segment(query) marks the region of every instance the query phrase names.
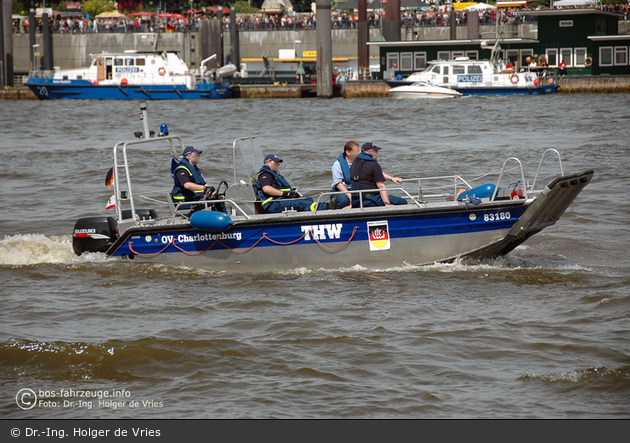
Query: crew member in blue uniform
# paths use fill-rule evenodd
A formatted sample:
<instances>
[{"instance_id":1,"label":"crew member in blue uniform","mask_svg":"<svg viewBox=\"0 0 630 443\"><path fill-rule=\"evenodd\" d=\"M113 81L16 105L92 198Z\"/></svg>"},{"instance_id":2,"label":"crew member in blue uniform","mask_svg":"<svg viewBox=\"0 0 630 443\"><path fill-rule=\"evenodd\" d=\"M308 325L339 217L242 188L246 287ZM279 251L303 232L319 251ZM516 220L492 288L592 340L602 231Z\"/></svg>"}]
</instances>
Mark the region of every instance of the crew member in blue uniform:
<instances>
[{"instance_id":1,"label":"crew member in blue uniform","mask_svg":"<svg viewBox=\"0 0 630 443\"><path fill-rule=\"evenodd\" d=\"M257 176L256 184L258 191L258 196L262 204L263 209L268 213L280 213L287 209L292 209L296 211L314 211L316 204L311 197L302 197L298 192L294 191L288 181L278 173L279 167L283 160L275 155L272 154L265 156L264 163ZM323 202L318 205L316 210L324 210L337 207L337 200L332 198L330 202Z\"/></svg>"},{"instance_id":2,"label":"crew member in blue uniform","mask_svg":"<svg viewBox=\"0 0 630 443\"><path fill-rule=\"evenodd\" d=\"M205 181L197 165L199 161L202 151L197 149L193 146L189 146L184 149L183 156L178 165L174 171L174 186L172 192L172 197L174 202L179 203L186 201L199 201L209 186ZM185 207L180 205L180 209L191 209L191 206Z\"/></svg>"},{"instance_id":3,"label":"crew member in blue uniform","mask_svg":"<svg viewBox=\"0 0 630 443\"><path fill-rule=\"evenodd\" d=\"M398 177L391 177L383 173L382 169L378 162L378 152L381 148L369 142L362 145L361 152L352 164L351 170L352 184L352 190L360 190L379 189L380 191L372 193L363 193L363 207L381 206L404 205L408 202L403 198L391 195L385 190L385 180L388 179L397 184L401 183L402 179ZM353 194L353 207L360 207L360 202L358 194Z\"/></svg>"},{"instance_id":4,"label":"crew member in blue uniform","mask_svg":"<svg viewBox=\"0 0 630 443\"><path fill-rule=\"evenodd\" d=\"M346 192L350 190L352 182L350 172L350 168L354 160L356 159L360 152L359 143L355 141L348 141L344 147L344 151L333 164L332 169L333 180L331 192ZM352 207L350 202L352 198L350 193L345 194L335 194L339 205L343 209L348 209Z\"/></svg>"}]
</instances>

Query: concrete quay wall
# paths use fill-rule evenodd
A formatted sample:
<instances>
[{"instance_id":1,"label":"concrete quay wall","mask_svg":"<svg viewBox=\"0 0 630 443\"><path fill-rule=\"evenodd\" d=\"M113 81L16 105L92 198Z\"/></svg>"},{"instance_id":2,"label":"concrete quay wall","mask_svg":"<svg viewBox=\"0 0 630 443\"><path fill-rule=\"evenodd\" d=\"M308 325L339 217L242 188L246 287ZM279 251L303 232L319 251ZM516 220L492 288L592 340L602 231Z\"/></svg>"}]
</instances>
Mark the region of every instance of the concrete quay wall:
<instances>
[{"instance_id":1,"label":"concrete quay wall","mask_svg":"<svg viewBox=\"0 0 630 443\"><path fill-rule=\"evenodd\" d=\"M555 79L560 87L559 93L579 93L583 92L600 93L630 93L630 76L570 76ZM233 98L297 98L316 97L316 85L266 84L264 85L233 85ZM348 81L334 88L334 97L355 98L391 97L390 88L384 81L376 80L366 81ZM28 88L9 88L0 91L0 99L14 100L31 99L38 99Z\"/></svg>"},{"instance_id":2,"label":"concrete quay wall","mask_svg":"<svg viewBox=\"0 0 630 443\"><path fill-rule=\"evenodd\" d=\"M145 33L92 33L88 34L53 34L53 65L65 69L86 67L92 62L90 55L106 51L120 51L129 50L148 51L153 49L154 34ZM300 45L294 42L301 41L301 51L316 51L316 29L302 30L262 31L239 31L240 58L244 61L255 59L260 60L263 55L273 59L278 58L280 49L294 49L299 56ZM196 31L188 33L168 33L160 35L160 47L168 51L178 51L192 68L198 67L202 57L201 40ZM333 29L331 33L333 45L333 58L356 61L358 52L358 33L356 29ZM13 34L14 73L25 74L29 72L31 48L28 34ZM450 27L423 26L403 28L401 34L402 40L450 40ZM506 35L510 37L537 38L537 24L522 24L508 27ZM493 38L496 30L495 25L481 25L480 30L481 38ZM381 38L380 28L370 28L369 41L377 41ZM467 26L457 26L457 39L468 39ZM229 53L230 33L226 31L223 36L225 54ZM369 46L370 59L378 59L379 51L378 46ZM37 33L36 41L43 49L43 36Z\"/></svg>"}]
</instances>

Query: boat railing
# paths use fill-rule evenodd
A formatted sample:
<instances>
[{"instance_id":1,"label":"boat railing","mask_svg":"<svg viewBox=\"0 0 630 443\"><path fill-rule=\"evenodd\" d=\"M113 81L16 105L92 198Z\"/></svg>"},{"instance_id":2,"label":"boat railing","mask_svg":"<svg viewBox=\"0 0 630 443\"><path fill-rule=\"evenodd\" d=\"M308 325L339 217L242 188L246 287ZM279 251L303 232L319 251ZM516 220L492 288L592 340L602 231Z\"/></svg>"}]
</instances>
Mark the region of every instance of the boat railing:
<instances>
[{"instance_id":1,"label":"boat railing","mask_svg":"<svg viewBox=\"0 0 630 443\"><path fill-rule=\"evenodd\" d=\"M561 176L565 176L564 175L561 158L560 153L555 149L551 148L544 151L541 156L540 162L538 167L531 187L532 191L535 189L535 185L537 180L544 161L545 157L547 153L552 152L556 154L557 155L560 171Z\"/></svg>"},{"instance_id":2,"label":"boat railing","mask_svg":"<svg viewBox=\"0 0 630 443\"><path fill-rule=\"evenodd\" d=\"M139 218L136 214L136 205L134 193L131 182L131 177L127 152L128 148L133 146L142 145L164 141L170 143L171 152L174 157L182 153L185 146L180 136L172 136L150 137L136 139L123 142L118 142L113 149L113 167L114 191L116 202L117 218L119 223L132 222L138 224ZM131 212L131 218L123 219L123 204L130 206ZM145 133L148 129L148 124L145 128Z\"/></svg>"},{"instance_id":3,"label":"boat railing","mask_svg":"<svg viewBox=\"0 0 630 443\"><path fill-rule=\"evenodd\" d=\"M512 161L517 163L520 170L522 187L523 196L526 200L528 197L528 191L524 175L523 167L521 161L515 157L511 157L503 162L497 183L494 190L490 201L494 201L497 196L498 192L503 188L503 181L504 175L508 175L505 170L507 164ZM518 186L518 182L515 184L515 188Z\"/></svg>"},{"instance_id":4,"label":"boat railing","mask_svg":"<svg viewBox=\"0 0 630 443\"><path fill-rule=\"evenodd\" d=\"M353 195L357 194L359 198L359 208L363 209L363 200L364 194L375 194L381 191L385 191L389 192L394 191L402 191L406 196L411 201L420 207L420 204L417 199L408 192L405 188L401 186L402 187L389 187L382 189L379 188L362 190L334 191L324 192L319 195L316 202L314 213L317 213L319 205L322 201L322 198L326 200L337 195L344 194L348 194L348 193Z\"/></svg>"},{"instance_id":5,"label":"boat railing","mask_svg":"<svg viewBox=\"0 0 630 443\"><path fill-rule=\"evenodd\" d=\"M45 79L54 77L55 71L53 70L30 70L29 73L29 77L34 78L41 78Z\"/></svg>"},{"instance_id":6,"label":"boat railing","mask_svg":"<svg viewBox=\"0 0 630 443\"><path fill-rule=\"evenodd\" d=\"M187 201L175 203L171 200L169 200L169 205L171 209L171 216L167 222L171 224L174 223L175 219L178 215L188 218L188 215L184 215L185 212L190 213L192 207L194 211L201 210L206 210L215 205L220 204L229 205L236 210L237 214L231 214L234 215L241 215L249 220L252 217L233 199L228 198L224 199L192 201ZM181 211L180 206L184 206L187 208ZM170 199L170 192L168 195Z\"/></svg>"},{"instance_id":7,"label":"boat railing","mask_svg":"<svg viewBox=\"0 0 630 443\"><path fill-rule=\"evenodd\" d=\"M452 176L441 176L417 178L403 179L402 183L414 183L417 187L417 194L416 199L421 202L431 201L432 200L445 201L457 195L458 190L463 186L470 190L472 187L465 179L458 175Z\"/></svg>"}]
</instances>

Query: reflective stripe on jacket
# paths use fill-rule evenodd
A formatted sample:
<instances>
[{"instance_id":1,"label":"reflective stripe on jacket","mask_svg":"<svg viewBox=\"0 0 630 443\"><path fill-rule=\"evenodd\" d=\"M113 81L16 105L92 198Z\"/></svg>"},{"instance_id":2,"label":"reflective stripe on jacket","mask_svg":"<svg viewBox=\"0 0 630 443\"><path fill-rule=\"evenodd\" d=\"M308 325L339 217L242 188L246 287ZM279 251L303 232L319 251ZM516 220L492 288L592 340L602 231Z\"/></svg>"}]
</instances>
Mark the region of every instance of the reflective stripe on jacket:
<instances>
[{"instance_id":1,"label":"reflective stripe on jacket","mask_svg":"<svg viewBox=\"0 0 630 443\"><path fill-rule=\"evenodd\" d=\"M199 200L202 196L205 190L191 191L186 189L181 185L177 179L177 173L182 169L187 171L190 176L190 181L193 183L203 185L206 183L200 171L197 166L192 166L186 157L185 157L180 160L179 164L175 169L173 174L174 180L174 186L172 192L173 200L177 202Z\"/></svg>"}]
</instances>

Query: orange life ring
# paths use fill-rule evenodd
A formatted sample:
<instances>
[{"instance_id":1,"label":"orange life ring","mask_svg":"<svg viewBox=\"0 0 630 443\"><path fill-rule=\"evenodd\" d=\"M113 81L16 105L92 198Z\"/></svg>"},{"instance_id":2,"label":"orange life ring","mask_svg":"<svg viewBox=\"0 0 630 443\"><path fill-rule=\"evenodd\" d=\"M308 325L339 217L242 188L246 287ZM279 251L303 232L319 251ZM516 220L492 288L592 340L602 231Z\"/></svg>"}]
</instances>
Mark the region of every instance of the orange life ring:
<instances>
[{"instance_id":1,"label":"orange life ring","mask_svg":"<svg viewBox=\"0 0 630 443\"><path fill-rule=\"evenodd\" d=\"M534 83L534 86L540 86L541 82L540 79L536 78L533 83Z\"/></svg>"},{"instance_id":2,"label":"orange life ring","mask_svg":"<svg viewBox=\"0 0 630 443\"><path fill-rule=\"evenodd\" d=\"M163 76L164 74L165 76L166 71L164 67L160 67L158 70L159 75Z\"/></svg>"},{"instance_id":3,"label":"orange life ring","mask_svg":"<svg viewBox=\"0 0 630 443\"><path fill-rule=\"evenodd\" d=\"M519 82L519 78L517 74L512 74L510 77L510 81L514 84L518 83Z\"/></svg>"},{"instance_id":4,"label":"orange life ring","mask_svg":"<svg viewBox=\"0 0 630 443\"><path fill-rule=\"evenodd\" d=\"M593 63L593 59L590 57L586 57L584 61L584 66L587 67L591 67Z\"/></svg>"}]
</instances>

